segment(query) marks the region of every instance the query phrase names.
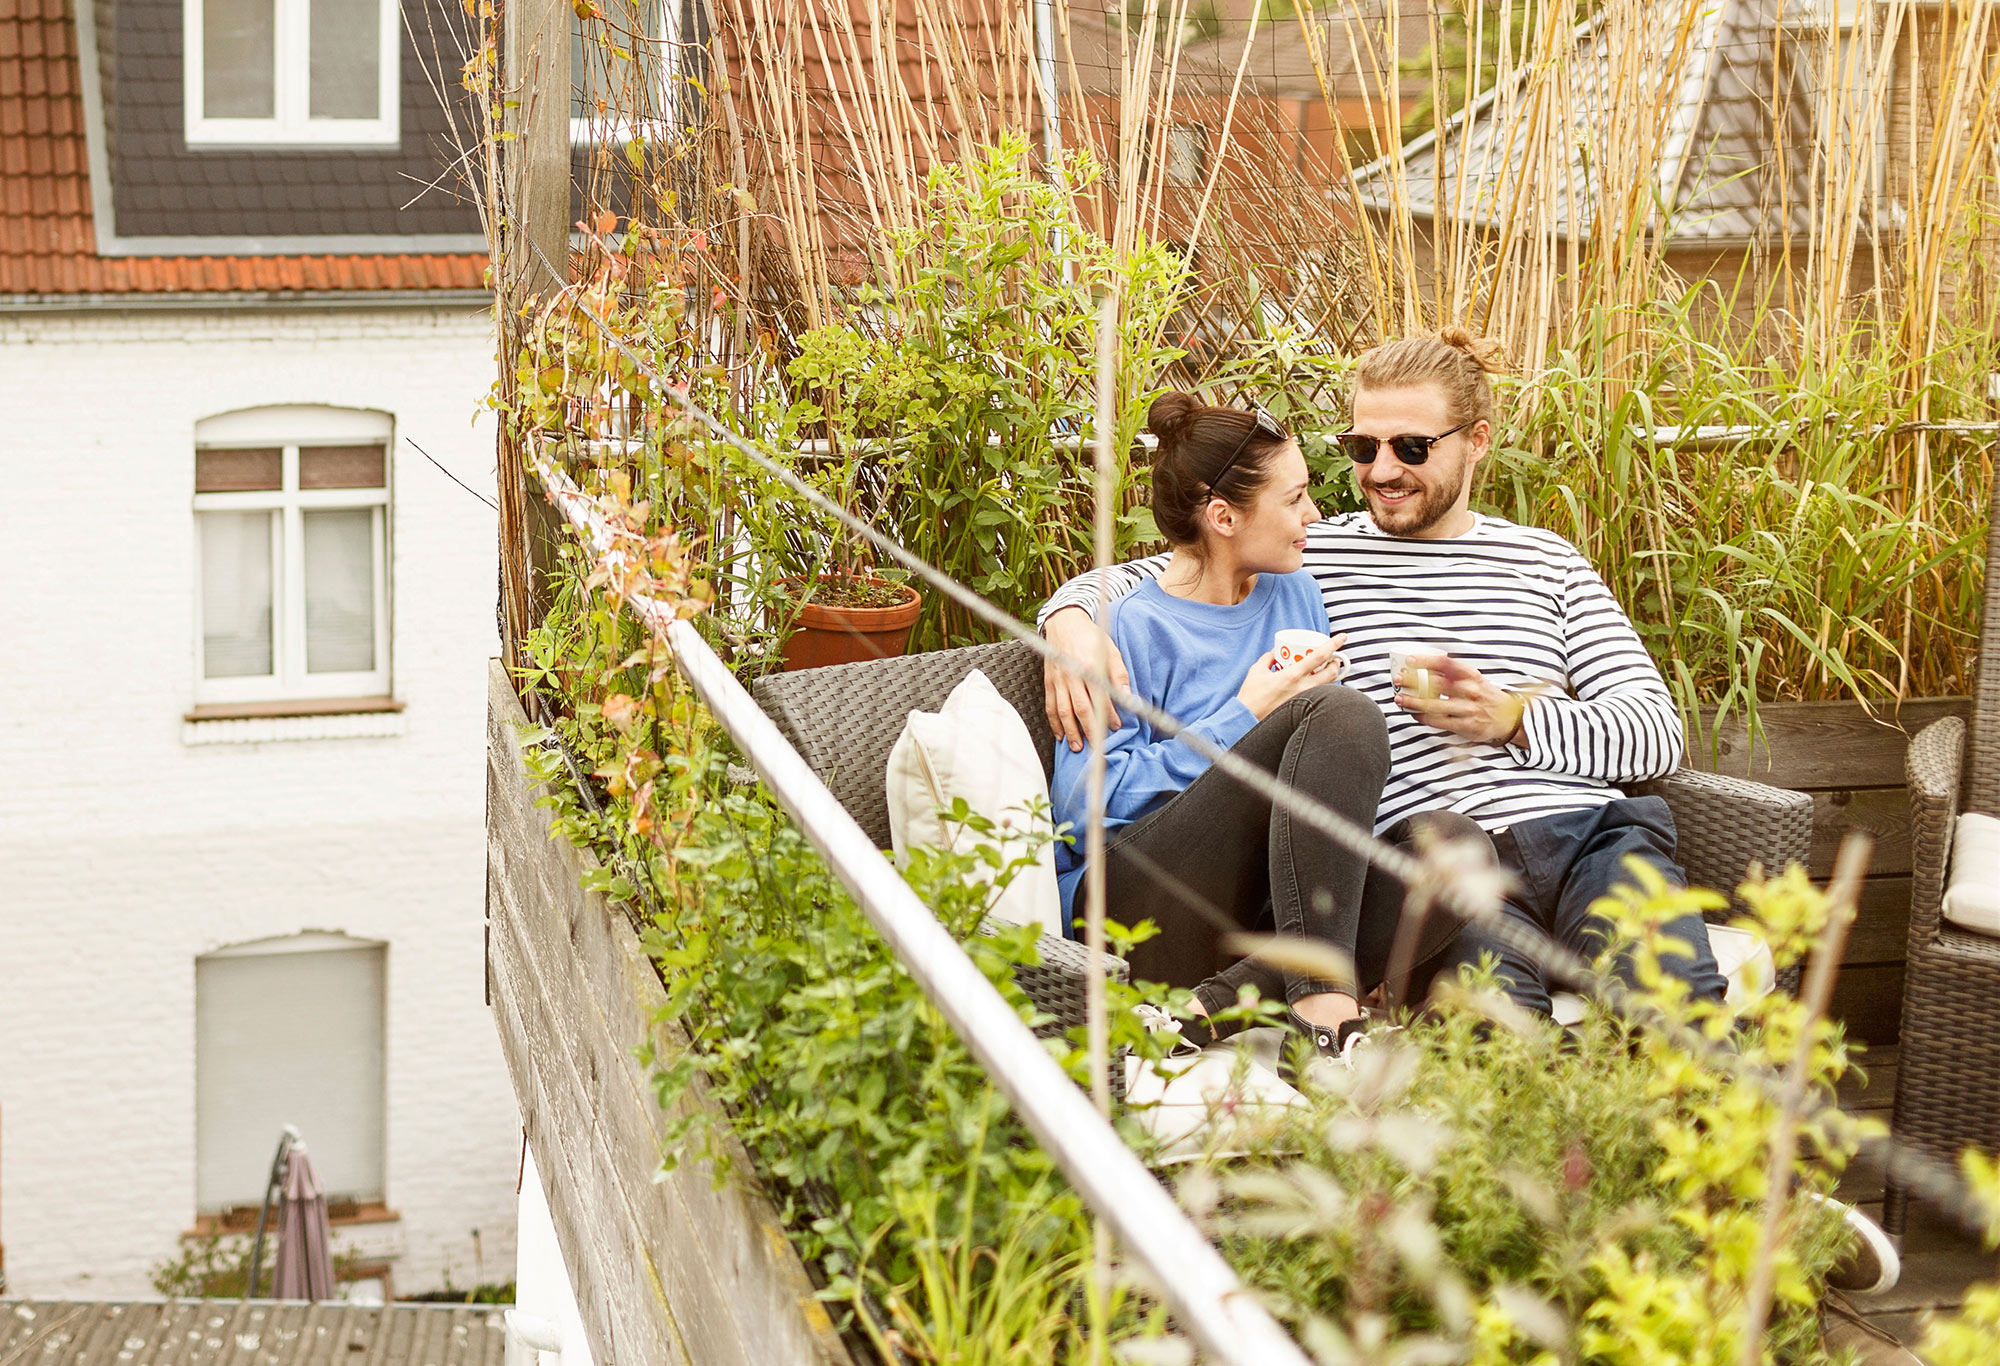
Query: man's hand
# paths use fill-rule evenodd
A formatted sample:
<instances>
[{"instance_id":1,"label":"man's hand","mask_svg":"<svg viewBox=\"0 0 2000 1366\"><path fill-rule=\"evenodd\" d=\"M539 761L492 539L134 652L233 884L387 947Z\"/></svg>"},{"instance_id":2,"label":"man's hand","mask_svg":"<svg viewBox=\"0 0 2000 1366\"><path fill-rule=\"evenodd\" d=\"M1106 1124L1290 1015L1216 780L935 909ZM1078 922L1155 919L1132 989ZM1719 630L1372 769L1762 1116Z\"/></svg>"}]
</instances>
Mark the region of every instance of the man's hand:
<instances>
[{"instance_id":1,"label":"man's hand","mask_svg":"<svg viewBox=\"0 0 2000 1366\"><path fill-rule=\"evenodd\" d=\"M1060 652L1087 664L1097 659L1101 650L1108 654L1107 676L1120 688L1129 688L1129 675L1117 649L1085 609L1068 606L1052 614L1043 626L1043 637ZM1082 752L1088 737L1088 721L1096 692L1084 679L1072 674L1051 660L1044 661L1045 708L1052 730L1075 752ZM1118 729L1122 723L1115 707L1108 707L1108 729Z\"/></svg>"},{"instance_id":2,"label":"man's hand","mask_svg":"<svg viewBox=\"0 0 2000 1366\"><path fill-rule=\"evenodd\" d=\"M1445 655L1412 656L1405 661L1405 671L1394 680L1399 687L1395 702L1426 724L1484 743L1526 748L1525 721L1526 698L1489 681L1474 667ZM1441 696L1430 699L1400 690L1409 670L1426 669L1439 681Z\"/></svg>"}]
</instances>

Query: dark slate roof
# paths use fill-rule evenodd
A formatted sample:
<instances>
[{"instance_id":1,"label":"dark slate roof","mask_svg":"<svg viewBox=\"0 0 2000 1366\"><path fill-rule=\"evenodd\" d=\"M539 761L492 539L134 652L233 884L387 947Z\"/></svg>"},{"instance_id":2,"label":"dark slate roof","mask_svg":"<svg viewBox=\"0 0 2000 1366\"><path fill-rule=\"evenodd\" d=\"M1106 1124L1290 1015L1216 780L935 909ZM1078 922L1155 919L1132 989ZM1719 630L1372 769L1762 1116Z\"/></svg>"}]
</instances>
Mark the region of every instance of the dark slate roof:
<instances>
[{"instance_id":1,"label":"dark slate roof","mask_svg":"<svg viewBox=\"0 0 2000 1366\"><path fill-rule=\"evenodd\" d=\"M1813 103L1797 79L1799 61L1774 62L1775 44L1790 40L1776 22L1772 0L1709 0L1694 13L1692 34L1672 97L1653 186L1655 203L1671 204L1671 238L1679 244L1740 245L1780 231L1789 216L1794 232L1809 230ZM1523 70L1510 86L1496 89L1448 122L1442 150L1434 132L1402 148L1409 208L1416 217L1436 217L1441 189L1447 214L1462 222L1496 227L1523 213L1529 196L1546 193L1556 228L1563 237L1588 235L1598 197L1594 191L1615 63L1628 54L1614 52L1614 38L1600 17L1576 28L1574 55L1567 72L1577 127L1562 130L1569 157L1552 184L1540 186L1522 168L1530 164L1534 139L1550 136L1534 114L1536 79L1561 80L1561 74ZM1623 41L1668 43L1691 8L1689 0L1657 0L1653 23L1638 25ZM1354 176L1364 204L1388 210L1388 158ZM1769 112L1775 103L1787 114L1781 127ZM1778 99L1778 81L1792 82Z\"/></svg>"},{"instance_id":2,"label":"dark slate roof","mask_svg":"<svg viewBox=\"0 0 2000 1366\"><path fill-rule=\"evenodd\" d=\"M457 194L455 177L426 192L426 186L444 175L456 152L447 113L438 97L437 84L463 98L454 76L463 58L452 58L452 34L463 27L463 8L446 0L405 0L400 80L401 145L374 151L271 149L215 151L188 148L184 139L183 68L183 0L98 0L100 61L116 231L123 237L477 234L480 229L475 207ZM459 121L470 137L471 114L466 110ZM442 80L426 72L426 63L447 73ZM444 54L429 53L434 34Z\"/></svg>"},{"instance_id":3,"label":"dark slate roof","mask_svg":"<svg viewBox=\"0 0 2000 1366\"><path fill-rule=\"evenodd\" d=\"M337 1302L216 1301L89 1302L0 1300L0 1361L12 1366L279 1366L333 1363L373 1366L503 1366L505 1334L501 1307L411 1304L367 1307Z\"/></svg>"}]
</instances>

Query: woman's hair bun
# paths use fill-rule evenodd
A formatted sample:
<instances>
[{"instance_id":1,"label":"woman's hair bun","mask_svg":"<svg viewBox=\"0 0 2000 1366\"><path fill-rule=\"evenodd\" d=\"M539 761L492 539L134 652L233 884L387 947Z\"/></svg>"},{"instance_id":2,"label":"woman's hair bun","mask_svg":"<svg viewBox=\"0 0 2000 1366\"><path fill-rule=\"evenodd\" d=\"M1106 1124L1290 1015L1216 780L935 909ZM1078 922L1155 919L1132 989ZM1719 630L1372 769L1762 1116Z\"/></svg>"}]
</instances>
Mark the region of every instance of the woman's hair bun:
<instances>
[{"instance_id":1,"label":"woman's hair bun","mask_svg":"<svg viewBox=\"0 0 2000 1366\"><path fill-rule=\"evenodd\" d=\"M1175 442L1182 436L1193 417L1204 405L1194 396L1180 391L1168 391L1155 399L1150 406L1147 421L1148 429L1164 442Z\"/></svg>"},{"instance_id":2,"label":"woman's hair bun","mask_svg":"<svg viewBox=\"0 0 2000 1366\"><path fill-rule=\"evenodd\" d=\"M1461 325L1447 325L1439 329L1437 335L1439 341L1464 354L1489 375L1504 373L1506 369L1503 348L1496 339L1476 337Z\"/></svg>"}]
</instances>

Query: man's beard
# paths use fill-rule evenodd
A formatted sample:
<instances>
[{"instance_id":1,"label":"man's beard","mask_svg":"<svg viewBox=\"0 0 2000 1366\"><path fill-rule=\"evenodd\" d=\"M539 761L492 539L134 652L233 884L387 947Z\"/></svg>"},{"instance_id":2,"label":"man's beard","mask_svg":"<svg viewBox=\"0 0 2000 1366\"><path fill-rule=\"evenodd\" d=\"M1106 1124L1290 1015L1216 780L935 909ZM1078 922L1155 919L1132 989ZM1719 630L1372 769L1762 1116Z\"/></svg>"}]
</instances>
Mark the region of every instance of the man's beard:
<instances>
[{"instance_id":1,"label":"man's beard","mask_svg":"<svg viewBox=\"0 0 2000 1366\"><path fill-rule=\"evenodd\" d=\"M1435 526L1451 513L1463 488L1469 471L1462 468L1459 479L1449 487L1442 484L1429 485L1415 484L1416 498L1384 511L1373 498L1368 500L1369 512L1380 530L1394 536L1415 536Z\"/></svg>"}]
</instances>

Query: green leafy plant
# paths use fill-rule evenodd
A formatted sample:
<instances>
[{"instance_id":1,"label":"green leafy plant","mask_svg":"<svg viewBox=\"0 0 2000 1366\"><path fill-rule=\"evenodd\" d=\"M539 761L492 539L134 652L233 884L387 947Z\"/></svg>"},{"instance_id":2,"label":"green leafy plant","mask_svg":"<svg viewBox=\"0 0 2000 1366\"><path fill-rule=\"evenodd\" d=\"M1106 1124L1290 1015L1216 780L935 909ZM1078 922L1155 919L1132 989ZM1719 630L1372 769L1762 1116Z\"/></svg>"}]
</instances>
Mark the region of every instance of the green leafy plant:
<instances>
[{"instance_id":1,"label":"green leafy plant","mask_svg":"<svg viewBox=\"0 0 2000 1366\"><path fill-rule=\"evenodd\" d=\"M179 1254L159 1261L149 1271L149 1279L156 1293L169 1298L240 1298L247 1294L253 1238L234 1234L213 1234L183 1238ZM259 1277L260 1292L267 1296L271 1293L275 1239L266 1237ZM332 1263L335 1282L353 1279L361 1262L352 1254L336 1253Z\"/></svg>"},{"instance_id":2,"label":"green leafy plant","mask_svg":"<svg viewBox=\"0 0 2000 1366\"><path fill-rule=\"evenodd\" d=\"M1954 1314L1928 1316L1918 1350L1923 1360L1934 1366L1978 1366L1991 1359L1995 1343L2000 1341L2000 1281L1969 1287L1962 1307ZM1970 1150L1962 1156L1961 1167L1983 1227L1987 1251L2000 1250L2000 1159Z\"/></svg>"},{"instance_id":3,"label":"green leafy plant","mask_svg":"<svg viewBox=\"0 0 2000 1366\"><path fill-rule=\"evenodd\" d=\"M1355 1073L1324 1074L1310 1104L1257 1161L1200 1165L1180 1180L1183 1201L1214 1230L1234 1263L1324 1361L1590 1362L1606 1366L1719 1366L1739 1360L1746 1286L1759 1259L1775 1258L1780 1301L1765 1342L1776 1362L1821 1363L1816 1300L1844 1235L1839 1219L1810 1195L1826 1190L1867 1126L1831 1110L1815 1117L1777 1246L1761 1247L1758 1235L1775 1104L1751 1071L1789 1053L1805 1013L1795 1000L1767 996L1736 1025L1711 1008L1690 1006L1659 960L1679 950L1659 928L1686 911L1719 907L1719 896L1670 888L1635 869L1635 884L1597 907L1621 927L1599 968L1632 954L1644 1010L1670 1025L1741 1036L1736 1071L1701 1064L1664 1029L1640 1028L1596 1005L1574 1030L1525 1017L1476 978L1451 990L1446 1008L1364 1053ZM1798 873L1744 890L1781 963L1794 957L1825 922L1826 898ZM1829 1087L1849 1063L1837 1027L1818 1022L1812 1083Z\"/></svg>"},{"instance_id":4,"label":"green leafy plant","mask_svg":"<svg viewBox=\"0 0 2000 1366\"><path fill-rule=\"evenodd\" d=\"M891 260L879 283L859 288L845 319L805 332L784 371L794 396L779 425L780 440L793 445L818 434L831 452L798 456L800 466L844 506L890 533L906 548L1011 613L1025 614L1089 560L1097 301L1113 291L1120 308L1115 449L1119 451L1117 553L1155 538L1131 456L1149 404L1178 350L1162 339L1168 318L1182 296L1187 271L1180 258L1156 245L1120 257L1080 214L1073 197L1032 172L1026 142L1010 136L962 162L937 166L929 175L918 221L890 238ZM912 642L917 650L990 638L990 631L954 603L929 601ZM1064 181L1073 190L1098 176L1088 157L1072 158ZM829 526L820 534L839 559L852 538Z\"/></svg>"}]
</instances>

